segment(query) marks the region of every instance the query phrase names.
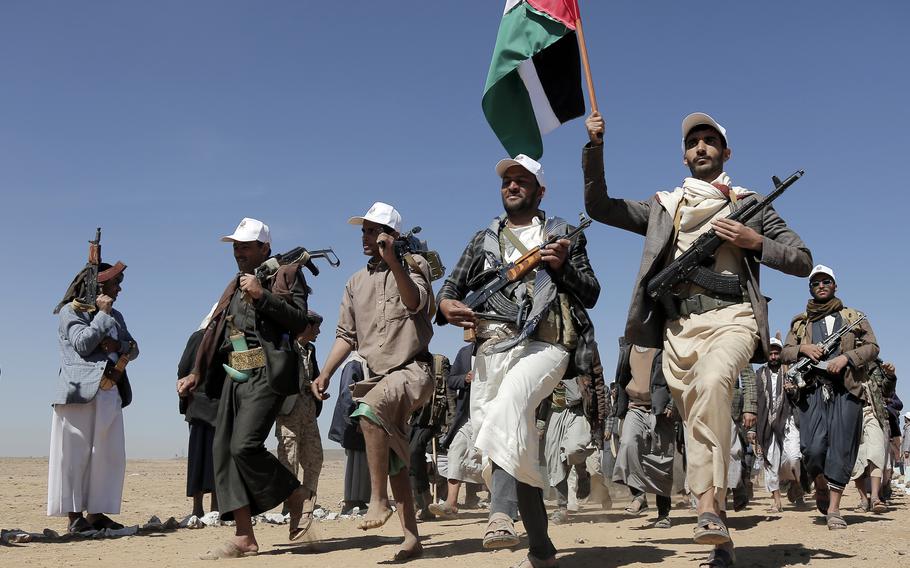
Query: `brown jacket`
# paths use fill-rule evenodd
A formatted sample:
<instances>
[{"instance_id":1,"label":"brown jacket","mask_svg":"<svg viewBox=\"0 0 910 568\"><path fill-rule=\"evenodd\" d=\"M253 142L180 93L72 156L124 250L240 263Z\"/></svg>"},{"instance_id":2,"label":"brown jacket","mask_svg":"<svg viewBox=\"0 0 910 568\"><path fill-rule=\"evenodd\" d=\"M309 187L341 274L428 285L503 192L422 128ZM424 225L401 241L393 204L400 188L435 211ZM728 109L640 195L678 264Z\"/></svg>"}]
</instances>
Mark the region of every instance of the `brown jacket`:
<instances>
[{"instance_id":1,"label":"brown jacket","mask_svg":"<svg viewBox=\"0 0 910 568\"><path fill-rule=\"evenodd\" d=\"M603 163L603 146L588 144L583 149L582 163L585 183L585 204L587 212L592 218L606 224L646 236L639 272L634 286L624 335L627 341L643 347L663 347L665 317L662 307L646 295L646 286L651 277L664 267L673 243L673 220L655 196L645 201L612 198L608 195ZM761 254L745 251L743 273L746 277L748 293L761 337L753 362L764 362L768 356L769 334L767 300L761 293L759 282L759 265L762 264L788 274L803 277L808 276L813 265L811 253L801 239L778 215L771 206L749 221L746 225L764 236Z\"/></svg>"},{"instance_id":2,"label":"brown jacket","mask_svg":"<svg viewBox=\"0 0 910 568\"><path fill-rule=\"evenodd\" d=\"M290 346L296 335L304 330L308 324L307 313L307 285L297 263L279 267L261 298L255 302L256 318L256 333L265 352L269 385L279 394L289 395L299 393L297 355ZM195 390L203 390L209 397L220 398L225 376L219 351L224 337L227 311L239 283L236 276L228 285L216 306L199 347L193 371L199 382Z\"/></svg>"},{"instance_id":3,"label":"brown jacket","mask_svg":"<svg viewBox=\"0 0 910 568\"><path fill-rule=\"evenodd\" d=\"M868 380L868 374L867 365L875 361L879 353L879 347L871 325L867 319L842 337L840 345L841 354L847 356L849 363L844 372L844 386L850 393L859 398L863 398L863 392L862 383ZM806 322L806 314L802 313L795 317L792 322L781 355L781 361L785 364L795 363L799 357L799 346L817 342L812 339L812 325ZM840 313L843 322L847 323L847 317L845 313L849 309L845 307Z\"/></svg>"}]
</instances>

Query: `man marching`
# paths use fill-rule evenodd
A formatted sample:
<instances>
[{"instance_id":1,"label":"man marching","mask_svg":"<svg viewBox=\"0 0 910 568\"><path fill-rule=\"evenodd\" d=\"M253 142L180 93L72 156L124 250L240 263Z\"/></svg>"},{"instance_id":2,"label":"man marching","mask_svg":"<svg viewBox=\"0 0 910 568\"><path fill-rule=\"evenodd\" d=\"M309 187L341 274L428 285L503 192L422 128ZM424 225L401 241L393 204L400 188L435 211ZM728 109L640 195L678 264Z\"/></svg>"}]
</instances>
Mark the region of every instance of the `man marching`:
<instances>
[{"instance_id":1,"label":"man marching","mask_svg":"<svg viewBox=\"0 0 910 568\"><path fill-rule=\"evenodd\" d=\"M304 531L299 528L304 496L296 476L265 448L265 444L285 396L299 392L298 357L289 342L309 325L307 305L308 288L298 264L282 265L266 285L253 273L271 254L269 226L257 220L245 217L233 233L220 239L231 243L239 274L231 280L215 308L198 350L193 372L178 381L177 392L182 395L201 387L209 397L220 398L215 427L213 450L216 488L222 519L236 521L235 538L205 555L203 560L256 555L259 549L252 526L252 516L269 510L287 500L290 512L289 540L299 539Z\"/></svg>"},{"instance_id":2,"label":"man marching","mask_svg":"<svg viewBox=\"0 0 910 568\"><path fill-rule=\"evenodd\" d=\"M362 251L369 259L366 266L352 276L346 285L340 308L335 340L322 371L312 385L314 395L325 400L331 376L355 348L365 360L370 377L356 384L354 400L358 405L352 416L358 419L365 441L371 481L371 493L368 512L358 525L361 530L379 529L393 515L387 488L390 482L405 540L393 559L403 561L421 554L408 469L410 457L408 418L431 398L434 386L430 368L432 357L427 349L433 333L430 313L433 305L429 266L424 257L414 254L404 261L397 256L393 245L401 227L401 215L390 205L377 201L363 217L352 217L348 223L362 226Z\"/></svg>"},{"instance_id":3,"label":"man marching","mask_svg":"<svg viewBox=\"0 0 910 568\"><path fill-rule=\"evenodd\" d=\"M826 360L821 360L824 354L817 344L843 327L858 321L862 316L858 311L846 307L836 295L837 287L833 269L820 264L812 269L809 278L810 299L806 311L793 318L781 355L783 364L796 363L799 358L807 357L816 363L798 397L800 443L803 460L810 479L815 479L817 509L825 516L828 528L832 530L847 528L847 524L840 511L840 503L844 488L850 480L856 461L863 429L864 404L873 402L864 398L863 385L868 378L867 365L874 362L880 350L869 320L863 320L851 331L844 335L836 349ZM869 418L875 422L870 409Z\"/></svg>"},{"instance_id":4,"label":"man marching","mask_svg":"<svg viewBox=\"0 0 910 568\"><path fill-rule=\"evenodd\" d=\"M682 123L683 162L692 174L673 192L660 192L644 202L609 197L604 176L603 142L604 120L595 110L586 121L590 141L583 149L586 209L595 220L645 236L645 245L627 320L625 336L629 342L644 347L664 348L663 372L686 428L687 478L692 491L697 497L698 522L694 536L695 543L716 545L704 566L729 566L734 560L732 542L722 516L732 434L729 414L733 386L741 369L753 358L764 360L768 343L767 301L759 289L759 264L763 264L789 274L805 277L812 267L811 252L770 206L744 224L726 219L738 200L752 193L734 186L723 165L731 156L726 130L709 115L693 112ZM713 273L739 279L740 292L732 294L706 289L687 281L674 289L675 315L669 317L663 306L646 295L647 284L657 272L684 253L700 235L712 228L724 242L714 257ZM752 427L755 414L744 414L744 428Z\"/></svg>"},{"instance_id":5,"label":"man marching","mask_svg":"<svg viewBox=\"0 0 910 568\"><path fill-rule=\"evenodd\" d=\"M487 283L477 281L482 271L515 261L531 249L543 245L548 237L565 235L570 227L559 217L546 218L539 206L546 190L541 164L520 153L515 159L500 160L495 169L501 180L501 197L505 212L474 236L439 293L439 324L451 323L475 332L477 344L470 405L475 447L484 453L485 471L491 494L490 514L483 542L484 548L514 547L519 541L510 516L516 499L529 540L529 555L519 566L536 568L556 566L556 550L549 538L542 490L548 485L539 468L539 439L535 421L535 409L551 392L570 367L576 375L592 373L593 327L584 309L594 307L601 289L588 260L583 233L574 243L562 237L540 249L540 263L526 277L509 285L502 296L478 314L462 302L469 293ZM526 321L507 324L509 305L527 307Z\"/></svg>"}]
</instances>

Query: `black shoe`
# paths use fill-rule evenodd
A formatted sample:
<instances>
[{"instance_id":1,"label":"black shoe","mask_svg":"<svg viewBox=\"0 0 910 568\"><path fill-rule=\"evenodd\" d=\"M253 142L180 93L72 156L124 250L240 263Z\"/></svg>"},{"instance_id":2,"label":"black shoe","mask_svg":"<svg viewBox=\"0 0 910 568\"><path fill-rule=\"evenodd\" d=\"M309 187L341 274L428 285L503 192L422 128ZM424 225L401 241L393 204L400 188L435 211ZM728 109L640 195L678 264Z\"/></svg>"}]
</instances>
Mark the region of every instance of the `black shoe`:
<instances>
[{"instance_id":1,"label":"black shoe","mask_svg":"<svg viewBox=\"0 0 910 568\"><path fill-rule=\"evenodd\" d=\"M95 530L93 527L84 517L80 516L71 522L68 527L68 533L74 534L79 533Z\"/></svg>"},{"instance_id":2,"label":"black shoe","mask_svg":"<svg viewBox=\"0 0 910 568\"><path fill-rule=\"evenodd\" d=\"M116 530L123 529L125 526L111 519L103 514L99 514L95 520L90 523L92 529L101 531L107 529Z\"/></svg>"}]
</instances>

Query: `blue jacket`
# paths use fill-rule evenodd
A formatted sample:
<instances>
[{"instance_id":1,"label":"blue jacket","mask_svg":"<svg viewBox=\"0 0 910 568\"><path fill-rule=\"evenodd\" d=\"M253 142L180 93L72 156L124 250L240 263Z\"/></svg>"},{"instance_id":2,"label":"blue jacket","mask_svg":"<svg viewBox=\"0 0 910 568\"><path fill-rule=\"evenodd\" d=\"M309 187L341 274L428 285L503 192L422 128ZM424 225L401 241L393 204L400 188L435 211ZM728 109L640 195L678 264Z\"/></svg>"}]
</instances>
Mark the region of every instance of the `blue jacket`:
<instances>
[{"instance_id":1,"label":"blue jacket","mask_svg":"<svg viewBox=\"0 0 910 568\"><path fill-rule=\"evenodd\" d=\"M57 392L52 404L85 404L93 400L97 393L103 373L109 359L107 354L100 348L101 341L106 337L111 336L114 329L121 344L120 352L129 354L130 361L136 359L139 353L138 347L127 329L125 322L121 313L114 308L110 315L100 311L94 313L75 311L69 303L61 309L58 338L61 361ZM123 407L131 403L132 391L125 371L122 380L117 384ZM131 340L133 344L132 350L130 346Z\"/></svg>"}]
</instances>

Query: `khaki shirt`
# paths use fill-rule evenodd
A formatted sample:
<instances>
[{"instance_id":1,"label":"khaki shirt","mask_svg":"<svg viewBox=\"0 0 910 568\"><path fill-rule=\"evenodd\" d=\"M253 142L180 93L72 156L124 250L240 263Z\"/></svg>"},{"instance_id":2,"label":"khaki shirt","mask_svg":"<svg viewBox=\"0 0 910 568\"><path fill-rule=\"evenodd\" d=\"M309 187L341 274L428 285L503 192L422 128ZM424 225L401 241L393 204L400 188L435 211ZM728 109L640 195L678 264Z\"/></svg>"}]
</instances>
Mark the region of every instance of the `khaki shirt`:
<instances>
[{"instance_id":1,"label":"khaki shirt","mask_svg":"<svg viewBox=\"0 0 910 568\"><path fill-rule=\"evenodd\" d=\"M420 269L416 271L410 268L409 273L419 292L420 302L416 311L410 311L402 302L395 277L384 262L371 260L366 267L355 273L347 283L342 300L336 332L336 337L345 341L365 359L368 368L372 374L382 376L413 361L416 356L427 352L433 333L430 315L430 304L433 295L429 277L429 268L425 259L417 255L413 255Z\"/></svg>"}]
</instances>

